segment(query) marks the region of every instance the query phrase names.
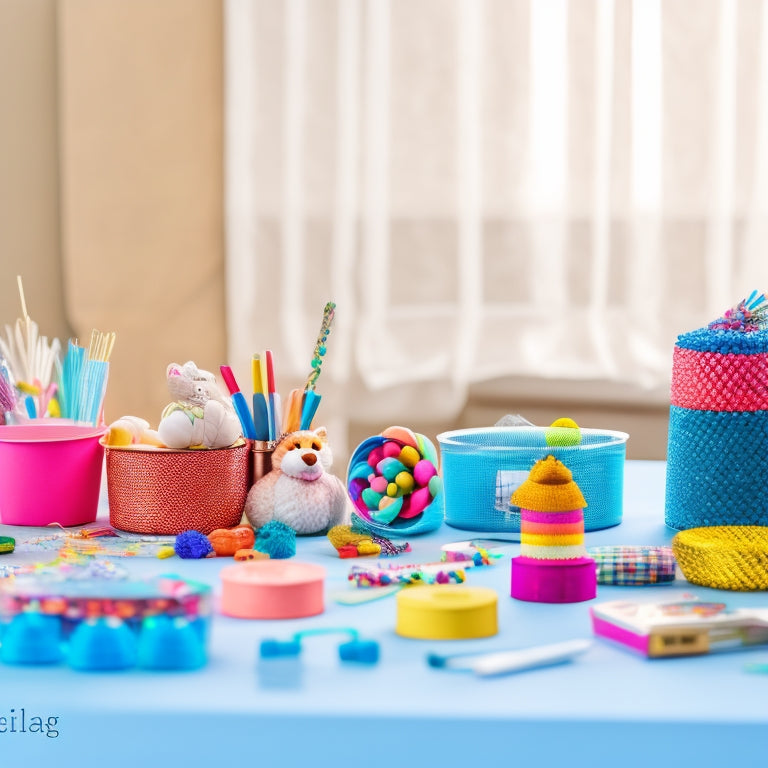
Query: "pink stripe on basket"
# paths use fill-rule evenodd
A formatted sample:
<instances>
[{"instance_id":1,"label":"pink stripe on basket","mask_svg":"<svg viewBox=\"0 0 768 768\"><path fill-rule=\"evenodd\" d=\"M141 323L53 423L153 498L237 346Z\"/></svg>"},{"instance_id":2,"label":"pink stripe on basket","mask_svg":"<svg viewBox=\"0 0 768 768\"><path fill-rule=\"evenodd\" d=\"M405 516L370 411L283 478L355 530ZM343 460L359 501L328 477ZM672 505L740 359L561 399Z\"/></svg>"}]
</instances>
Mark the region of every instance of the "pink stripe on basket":
<instances>
[{"instance_id":1,"label":"pink stripe on basket","mask_svg":"<svg viewBox=\"0 0 768 768\"><path fill-rule=\"evenodd\" d=\"M673 364L671 390L671 405L680 407L710 411L749 412L768 409L768 355L723 354L707 351L699 351L675 347L673 354Z\"/></svg>"},{"instance_id":2,"label":"pink stripe on basket","mask_svg":"<svg viewBox=\"0 0 768 768\"><path fill-rule=\"evenodd\" d=\"M540 512L521 508L520 515L521 523L565 524L583 522L583 511L581 509L563 512Z\"/></svg>"}]
</instances>

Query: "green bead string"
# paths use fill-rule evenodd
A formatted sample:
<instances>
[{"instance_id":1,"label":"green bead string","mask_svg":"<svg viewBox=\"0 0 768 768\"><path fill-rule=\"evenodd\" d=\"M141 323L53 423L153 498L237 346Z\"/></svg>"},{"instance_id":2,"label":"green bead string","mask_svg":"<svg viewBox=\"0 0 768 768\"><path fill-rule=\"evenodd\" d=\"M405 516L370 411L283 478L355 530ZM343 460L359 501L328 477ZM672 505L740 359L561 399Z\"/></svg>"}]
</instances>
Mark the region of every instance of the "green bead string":
<instances>
[{"instance_id":1,"label":"green bead string","mask_svg":"<svg viewBox=\"0 0 768 768\"><path fill-rule=\"evenodd\" d=\"M329 301L325 306L321 325L317 341L315 346L311 363L312 370L305 384L305 390L314 390L321 371L322 362L327 350L325 344L330 332L335 313L335 303Z\"/></svg>"}]
</instances>

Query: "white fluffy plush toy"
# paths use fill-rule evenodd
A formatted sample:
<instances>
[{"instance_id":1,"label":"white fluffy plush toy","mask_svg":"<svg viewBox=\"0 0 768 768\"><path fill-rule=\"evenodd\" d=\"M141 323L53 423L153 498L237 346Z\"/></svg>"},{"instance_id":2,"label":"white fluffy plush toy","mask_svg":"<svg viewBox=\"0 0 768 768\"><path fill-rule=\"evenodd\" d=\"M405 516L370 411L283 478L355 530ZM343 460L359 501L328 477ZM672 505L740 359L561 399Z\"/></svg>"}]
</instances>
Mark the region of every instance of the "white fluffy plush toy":
<instances>
[{"instance_id":1,"label":"white fluffy plush toy","mask_svg":"<svg viewBox=\"0 0 768 768\"><path fill-rule=\"evenodd\" d=\"M252 486L245 503L245 516L256 530L273 520L284 523L300 534L324 533L333 526L347 524L350 518L351 504L345 487L340 479L329 473L332 462L332 454L327 442L326 429L321 427L315 430L298 431L286 435L277 445L272 455L272 469Z\"/></svg>"},{"instance_id":2,"label":"white fluffy plush toy","mask_svg":"<svg viewBox=\"0 0 768 768\"><path fill-rule=\"evenodd\" d=\"M173 363L167 367L167 386L174 400L163 411L158 429L159 438L168 448L181 449L194 447L221 448L232 445L242 433L240 423L232 405L219 388L212 373L197 368L194 362L190 361L181 366Z\"/></svg>"}]
</instances>

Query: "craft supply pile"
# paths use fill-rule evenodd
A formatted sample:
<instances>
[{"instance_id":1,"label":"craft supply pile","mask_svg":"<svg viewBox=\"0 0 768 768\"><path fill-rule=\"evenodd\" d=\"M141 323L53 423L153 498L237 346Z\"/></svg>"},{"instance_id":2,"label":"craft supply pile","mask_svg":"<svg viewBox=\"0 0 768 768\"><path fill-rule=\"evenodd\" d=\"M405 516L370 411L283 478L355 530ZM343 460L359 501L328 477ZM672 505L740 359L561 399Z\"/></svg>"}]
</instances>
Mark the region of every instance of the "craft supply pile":
<instances>
[{"instance_id":1,"label":"craft supply pile","mask_svg":"<svg viewBox=\"0 0 768 768\"><path fill-rule=\"evenodd\" d=\"M356 446L345 472L336 470L317 388L336 311L331 301L324 308L305 384L280 397L273 351L259 350L249 361L251 391L241 388L231 365L220 365L219 376L189 361L145 374L165 376L169 400L160 413L105 418L104 401L117 334L93 331L88 345L47 339L29 316L20 277L21 316L0 341L0 542L0 663L15 665L67 665L74 670L195 670L208 663L210 625L236 620L252 626L258 665L274 672L280 659L298 658L316 635L339 635L338 656L343 663L377 664L386 660L386 634L368 636L355 625L355 608L379 599L391 629L434 674L457 669L485 678L579 659L600 641L633 651L636 664L655 657L704 654L723 648L768 645L768 609L730 610L725 601L695 594L661 599L655 589L694 585L722 590L768 590L768 445L768 302L757 291L702 329L680 335L673 352L665 509L658 514L670 533L654 543L626 541L614 546L596 545L595 532L622 525L627 433L583 427L566 417L539 427L518 416L470 429L446 429L433 439L402 425L385 426ZM592 637L561 637L534 648L523 645L499 608L506 600L545 604L552 613L569 604L582 604ZM344 569L344 584L331 583L320 559ZM282 619L293 622L282 639L261 627ZM470 652L442 653L441 641L468 641ZM725 457L753 445L751 461L730 461ZM504 573L502 590L486 575ZM486 639L500 639L490 651Z\"/></svg>"}]
</instances>

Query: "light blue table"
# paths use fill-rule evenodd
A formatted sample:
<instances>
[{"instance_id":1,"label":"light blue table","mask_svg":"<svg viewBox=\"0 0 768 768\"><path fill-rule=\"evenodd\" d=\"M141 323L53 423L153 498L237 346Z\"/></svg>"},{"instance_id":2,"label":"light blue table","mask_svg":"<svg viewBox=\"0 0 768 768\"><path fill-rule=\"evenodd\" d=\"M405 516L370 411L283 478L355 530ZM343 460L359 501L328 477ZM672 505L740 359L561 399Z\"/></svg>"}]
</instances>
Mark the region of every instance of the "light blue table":
<instances>
[{"instance_id":1,"label":"light blue table","mask_svg":"<svg viewBox=\"0 0 768 768\"><path fill-rule=\"evenodd\" d=\"M136 766L141 765L353 766L529 765L533 766L766 765L768 760L768 676L744 672L747 662L768 663L768 648L685 659L647 661L602 639L575 663L487 680L427 667L426 653L508 649L592 636L587 604L547 605L518 602L509 597L509 554L497 566L469 571L468 584L493 586L499 592L499 635L491 639L468 642L431 642L402 639L394 634L396 599L388 598L359 606L342 606L327 599L326 612L317 618L276 622L214 618L208 667L194 673L78 673L66 667L30 668L0 666L0 718L24 709L27 717L58 717L58 736L0 732L0 765ZM615 528L587 534L587 545L668 543L674 534L663 523L664 463L627 462L623 524ZM256 660L259 641L267 637L288 638L299 629L349 626L381 644L381 662L370 668L341 663L335 650L339 639L317 638L306 644L296 678L266 676ZM717 592L678 581L670 586L639 588L600 587L597 601L625 598L660 598L685 592L742 606L768 605L767 595ZM229 559L190 561L123 558L132 570L146 574L172 571L219 586L218 572ZM353 560L341 560L324 537L300 540L298 558L327 567L326 595L343 588ZM444 526L436 534L412 538L408 563L438 559L441 543L469 538L467 533ZM3 555L2 562L20 562L29 556ZM0 528L0 534L20 536L20 529Z\"/></svg>"}]
</instances>

